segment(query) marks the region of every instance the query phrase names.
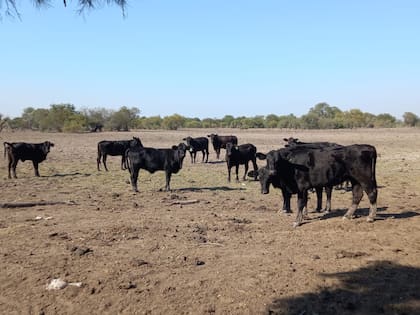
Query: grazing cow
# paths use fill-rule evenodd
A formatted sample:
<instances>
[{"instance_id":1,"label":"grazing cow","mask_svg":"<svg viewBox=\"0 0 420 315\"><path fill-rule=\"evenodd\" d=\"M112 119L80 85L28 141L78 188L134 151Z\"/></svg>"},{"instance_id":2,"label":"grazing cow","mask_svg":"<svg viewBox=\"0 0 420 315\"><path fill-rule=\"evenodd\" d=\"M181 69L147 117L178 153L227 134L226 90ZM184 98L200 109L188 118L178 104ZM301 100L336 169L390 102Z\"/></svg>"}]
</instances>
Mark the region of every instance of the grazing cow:
<instances>
[{"instance_id":1,"label":"grazing cow","mask_svg":"<svg viewBox=\"0 0 420 315\"><path fill-rule=\"evenodd\" d=\"M268 193L268 187L270 183L274 183L286 189L290 193L297 192L298 198L298 209L296 218L294 224L295 227L301 224L302 220L302 211L307 202L308 191L310 188L331 187L349 179L353 186L352 191L353 195L352 204L343 218L352 218L354 213L358 206L363 195L363 190L365 191L370 202L370 212L367 220L371 223L375 219L377 207L376 203L377 199L376 166L376 161L377 155L375 147L368 145L356 145L337 147L322 149L303 150L299 148L285 148L275 151L271 151L266 155L259 153L257 154L258 158L267 160L267 165L259 171L262 193ZM293 155L297 155L306 156L306 162L297 164L293 160Z\"/></svg>"},{"instance_id":2,"label":"grazing cow","mask_svg":"<svg viewBox=\"0 0 420 315\"><path fill-rule=\"evenodd\" d=\"M248 171L248 167L249 161L252 161L254 170L254 180L257 180L257 175L258 167L256 161L256 147L251 144L243 144L238 146L233 144L229 142L226 146L226 159L228 171L228 181L231 182L231 169L234 165L236 168L236 181L239 181L238 173L239 165L241 164L245 166L245 172L242 180L245 180Z\"/></svg>"},{"instance_id":3,"label":"grazing cow","mask_svg":"<svg viewBox=\"0 0 420 315\"><path fill-rule=\"evenodd\" d=\"M196 161L196 156L198 151L201 151L203 155L202 160L203 163L205 158L206 158L205 162L207 163L208 161L209 149L208 151L209 142L207 138L205 137L191 138L193 137L187 137L182 140L187 142L187 149L189 150L191 158L191 163L195 163Z\"/></svg>"},{"instance_id":4,"label":"grazing cow","mask_svg":"<svg viewBox=\"0 0 420 315\"><path fill-rule=\"evenodd\" d=\"M133 137L133 140L126 140L112 141L104 140L99 142L97 146L98 150L97 163L97 170L100 171L100 167L101 157L105 170L108 171L106 163L107 155L116 156L122 156L121 163L121 168L123 171L126 167L125 151L130 148L143 147L142 143L138 137Z\"/></svg>"},{"instance_id":5,"label":"grazing cow","mask_svg":"<svg viewBox=\"0 0 420 315\"><path fill-rule=\"evenodd\" d=\"M126 156L128 163L128 169L130 173L131 184L134 192L138 192L137 182L140 169L144 169L151 173L153 173L160 170L165 171L166 182L165 191L170 191L170 183L171 175L178 172L182 167L183 160L187 149L187 146L183 143L180 144L169 149L159 149L143 147L144 148L131 148L126 151Z\"/></svg>"},{"instance_id":6,"label":"grazing cow","mask_svg":"<svg viewBox=\"0 0 420 315\"><path fill-rule=\"evenodd\" d=\"M210 138L213 145L214 151L215 149L217 159L219 159L221 148L227 149L226 148L226 144L229 142L233 144L233 145L237 145L238 144L238 140L236 136L232 135L226 136L220 136L216 134L209 134L211 135L206 136Z\"/></svg>"},{"instance_id":7,"label":"grazing cow","mask_svg":"<svg viewBox=\"0 0 420 315\"><path fill-rule=\"evenodd\" d=\"M50 151L50 148L54 146L53 142L47 141L41 143L28 143L22 142L14 143L4 142L4 157L8 156L8 178L11 179L11 170L12 168L14 178L17 178L16 173L16 167L19 160L23 161L30 160L32 161L35 173L35 176L39 177L40 176L38 168L39 163L40 163L46 159L47 155Z\"/></svg>"}]
</instances>

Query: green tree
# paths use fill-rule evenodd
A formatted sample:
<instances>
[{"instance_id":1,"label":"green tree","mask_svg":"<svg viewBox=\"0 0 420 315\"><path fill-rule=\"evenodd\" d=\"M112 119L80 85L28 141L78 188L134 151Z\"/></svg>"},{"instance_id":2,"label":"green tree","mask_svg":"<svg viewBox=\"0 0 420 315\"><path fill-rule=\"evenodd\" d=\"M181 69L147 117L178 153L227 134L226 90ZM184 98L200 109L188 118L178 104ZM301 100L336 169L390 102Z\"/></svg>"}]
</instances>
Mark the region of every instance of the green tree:
<instances>
[{"instance_id":1,"label":"green tree","mask_svg":"<svg viewBox=\"0 0 420 315\"><path fill-rule=\"evenodd\" d=\"M119 110L111 114L111 115L105 126L111 130L122 131L129 131L130 128L134 128L136 125L136 121L140 112L139 109L134 107L130 109L123 105Z\"/></svg>"},{"instance_id":2,"label":"green tree","mask_svg":"<svg viewBox=\"0 0 420 315\"><path fill-rule=\"evenodd\" d=\"M164 117L162 122L162 126L166 129L171 130L176 130L184 126L185 120L186 119L182 116L178 114L174 114L174 115Z\"/></svg>"},{"instance_id":3,"label":"green tree","mask_svg":"<svg viewBox=\"0 0 420 315\"><path fill-rule=\"evenodd\" d=\"M412 127L417 125L419 121L419 117L413 113L411 112L405 112L403 115L403 119L404 125Z\"/></svg>"},{"instance_id":4,"label":"green tree","mask_svg":"<svg viewBox=\"0 0 420 315\"><path fill-rule=\"evenodd\" d=\"M387 127L385 128L395 127L396 123L396 118L391 115L387 113L383 114L381 114L377 115L374 122L376 128L377 127Z\"/></svg>"}]
</instances>

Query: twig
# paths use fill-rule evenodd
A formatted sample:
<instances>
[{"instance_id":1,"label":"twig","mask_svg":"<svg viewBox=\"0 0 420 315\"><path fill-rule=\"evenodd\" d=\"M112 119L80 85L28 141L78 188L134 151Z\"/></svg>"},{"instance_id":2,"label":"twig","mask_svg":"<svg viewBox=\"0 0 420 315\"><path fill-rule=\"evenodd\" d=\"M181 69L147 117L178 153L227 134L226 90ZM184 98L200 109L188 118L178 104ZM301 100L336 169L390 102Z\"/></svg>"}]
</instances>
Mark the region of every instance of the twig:
<instances>
[{"instance_id":1,"label":"twig","mask_svg":"<svg viewBox=\"0 0 420 315\"><path fill-rule=\"evenodd\" d=\"M28 202L8 203L0 203L0 208L18 208L31 207L38 206L53 205L62 204L71 205L75 205L77 204L73 201L63 202L65 201L41 201L37 202Z\"/></svg>"},{"instance_id":2,"label":"twig","mask_svg":"<svg viewBox=\"0 0 420 315\"><path fill-rule=\"evenodd\" d=\"M198 200L195 199L191 200L185 200L175 201L169 204L172 205L185 205L197 203L200 201Z\"/></svg>"}]
</instances>

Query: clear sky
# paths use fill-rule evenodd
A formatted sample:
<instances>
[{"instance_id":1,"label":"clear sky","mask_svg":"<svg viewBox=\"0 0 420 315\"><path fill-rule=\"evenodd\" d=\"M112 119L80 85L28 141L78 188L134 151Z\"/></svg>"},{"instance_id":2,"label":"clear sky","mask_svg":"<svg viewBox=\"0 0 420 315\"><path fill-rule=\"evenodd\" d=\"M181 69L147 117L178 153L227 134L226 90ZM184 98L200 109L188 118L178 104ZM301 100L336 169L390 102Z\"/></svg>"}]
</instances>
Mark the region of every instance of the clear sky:
<instances>
[{"instance_id":1,"label":"clear sky","mask_svg":"<svg viewBox=\"0 0 420 315\"><path fill-rule=\"evenodd\" d=\"M225 115L239 116L305 114L317 103L326 102L343 110L355 108L374 114L388 113L400 119L405 111L420 115L420 0L354 0L350 1L328 0L285 1L277 0L131 0L124 19L118 6L111 6L88 12L81 16L76 13L76 0L64 8L61 0L53 1L53 8L37 9L30 0L22 0L17 3L22 20L5 17L0 22L0 113L10 117L20 116L26 107L49 108L50 104L71 103L78 109L103 107L116 110L123 106L139 108L142 116L179 114L188 117L221 118Z\"/></svg>"}]
</instances>

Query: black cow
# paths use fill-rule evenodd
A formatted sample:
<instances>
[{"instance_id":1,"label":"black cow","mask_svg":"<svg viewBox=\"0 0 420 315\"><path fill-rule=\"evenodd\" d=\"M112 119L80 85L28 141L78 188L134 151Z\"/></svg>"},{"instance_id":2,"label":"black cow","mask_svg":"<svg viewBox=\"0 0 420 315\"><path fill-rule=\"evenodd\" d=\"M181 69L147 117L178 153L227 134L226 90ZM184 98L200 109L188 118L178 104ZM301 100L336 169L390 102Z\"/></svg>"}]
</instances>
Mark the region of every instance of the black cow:
<instances>
[{"instance_id":1,"label":"black cow","mask_svg":"<svg viewBox=\"0 0 420 315\"><path fill-rule=\"evenodd\" d=\"M326 142L302 142L297 138L290 137L282 139L286 142L285 147L297 147L311 149L317 149L337 147L343 146L336 143ZM344 182L339 184L334 188L338 190L340 189L344 189L346 191L351 191L351 184L349 180L346 180L344 184Z\"/></svg>"},{"instance_id":2,"label":"black cow","mask_svg":"<svg viewBox=\"0 0 420 315\"><path fill-rule=\"evenodd\" d=\"M219 159L221 148L227 149L226 148L226 144L230 142L234 145L238 145L238 140L236 136L232 135L224 136L220 136L216 134L209 134L211 135L206 136L210 138L213 145L214 151L215 149L217 159Z\"/></svg>"},{"instance_id":3,"label":"black cow","mask_svg":"<svg viewBox=\"0 0 420 315\"><path fill-rule=\"evenodd\" d=\"M231 182L231 169L234 165L236 168L236 180L239 181L238 173L239 165L245 165L245 172L242 180L245 180L248 171L248 167L249 161L252 161L254 170L254 180L257 180L257 173L258 167L256 161L256 147L252 144L243 144L238 146L228 142L226 146L226 159L228 171L228 181Z\"/></svg>"},{"instance_id":4,"label":"black cow","mask_svg":"<svg viewBox=\"0 0 420 315\"><path fill-rule=\"evenodd\" d=\"M100 171L100 167L101 157L104 167L107 172L108 170L106 163L107 155L116 156L122 156L121 163L121 168L123 171L126 167L125 153L127 149L132 148L139 147L143 147L142 143L138 137L133 137L133 140L122 140L112 141L104 140L99 142L97 146L98 150L97 163L97 170Z\"/></svg>"},{"instance_id":5,"label":"black cow","mask_svg":"<svg viewBox=\"0 0 420 315\"><path fill-rule=\"evenodd\" d=\"M12 168L14 178L17 178L16 173L16 167L19 160L23 161L30 160L32 161L35 173L35 176L39 177L40 176L38 168L39 163L40 163L46 159L47 155L50 151L50 148L54 146L53 142L47 141L41 143L30 143L20 142L14 143L4 142L4 157L8 156L8 178L11 179L11 170Z\"/></svg>"},{"instance_id":6,"label":"black cow","mask_svg":"<svg viewBox=\"0 0 420 315\"><path fill-rule=\"evenodd\" d=\"M370 203L370 212L367 220L371 223L375 219L377 207L376 203L377 199L376 166L377 153L375 147L368 145L351 145L341 147L321 149L304 150L297 148L284 148L279 150L271 151L266 155L259 153L256 155L262 159L266 158L267 165L259 170L260 181L263 193L268 193L268 187L270 183L275 183L286 188L289 193L297 192L298 198L298 209L294 227L300 225L302 221L302 211L307 202L308 189L313 188L324 187L336 185L348 179L351 180L353 197L352 204L343 218L352 218L355 211L363 195L363 189L368 196ZM306 156L305 163L294 163L292 157L294 155Z\"/></svg>"},{"instance_id":7,"label":"black cow","mask_svg":"<svg viewBox=\"0 0 420 315\"><path fill-rule=\"evenodd\" d=\"M290 147L303 146L309 149L313 149L331 147L338 147L342 145L330 142L302 142L297 138L290 137L282 139L286 142L285 147Z\"/></svg>"},{"instance_id":8,"label":"black cow","mask_svg":"<svg viewBox=\"0 0 420 315\"><path fill-rule=\"evenodd\" d=\"M209 149L208 151L209 142L207 138L205 137L191 138L193 137L187 137L182 140L187 142L187 149L189 150L191 158L191 163L195 163L196 161L196 156L198 151L201 151L203 155L202 160L203 163L205 158L206 160L205 159L206 164L208 161Z\"/></svg>"},{"instance_id":9,"label":"black cow","mask_svg":"<svg viewBox=\"0 0 420 315\"><path fill-rule=\"evenodd\" d=\"M171 175L178 172L182 167L183 159L184 159L187 147L184 143L180 143L180 144L169 149L158 149L145 147L141 148L131 148L126 151L126 156L128 163L128 169L130 173L131 184L134 191L138 192L137 182L140 169L144 169L151 173L153 173L160 170L165 171L166 182L165 191L170 191L170 183Z\"/></svg>"}]
</instances>

